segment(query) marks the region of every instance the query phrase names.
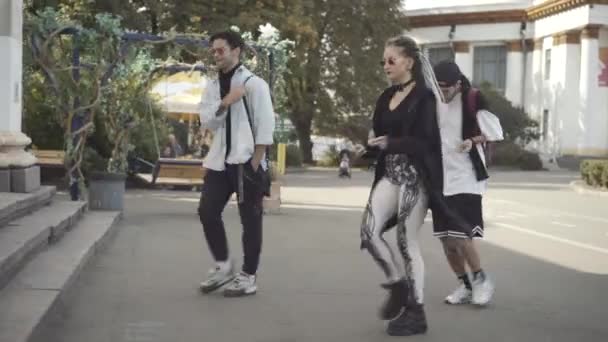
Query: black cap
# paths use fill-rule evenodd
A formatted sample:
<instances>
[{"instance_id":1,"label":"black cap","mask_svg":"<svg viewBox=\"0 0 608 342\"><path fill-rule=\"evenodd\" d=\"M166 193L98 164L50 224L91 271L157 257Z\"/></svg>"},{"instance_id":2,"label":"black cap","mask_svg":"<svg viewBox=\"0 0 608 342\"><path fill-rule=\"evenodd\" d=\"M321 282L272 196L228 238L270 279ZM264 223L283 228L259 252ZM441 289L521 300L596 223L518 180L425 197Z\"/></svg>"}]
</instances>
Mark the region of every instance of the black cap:
<instances>
[{"instance_id":1,"label":"black cap","mask_svg":"<svg viewBox=\"0 0 608 342\"><path fill-rule=\"evenodd\" d=\"M440 86L452 86L462 79L462 74L457 64L452 61L446 60L438 63L434 68L435 76Z\"/></svg>"}]
</instances>

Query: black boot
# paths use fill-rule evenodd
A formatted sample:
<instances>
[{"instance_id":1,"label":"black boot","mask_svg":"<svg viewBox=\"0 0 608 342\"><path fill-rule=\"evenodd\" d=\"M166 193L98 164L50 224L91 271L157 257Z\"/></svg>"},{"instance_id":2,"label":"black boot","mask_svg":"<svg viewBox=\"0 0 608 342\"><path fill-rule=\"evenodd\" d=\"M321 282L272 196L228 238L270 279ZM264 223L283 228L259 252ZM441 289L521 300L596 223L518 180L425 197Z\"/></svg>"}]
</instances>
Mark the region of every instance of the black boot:
<instances>
[{"instance_id":1,"label":"black boot","mask_svg":"<svg viewBox=\"0 0 608 342\"><path fill-rule=\"evenodd\" d=\"M400 281L390 284L384 284L381 286L389 291L388 297L385 302L382 306L380 310L380 318L383 320L389 320L394 318L398 316L401 311L403 311L404 305L407 301L408 297L408 286L406 280L398 280Z\"/></svg>"},{"instance_id":2,"label":"black boot","mask_svg":"<svg viewBox=\"0 0 608 342\"><path fill-rule=\"evenodd\" d=\"M426 333L428 328L423 304L414 303L416 304L408 304L403 312L396 318L390 321L387 328L388 335L393 336L409 336Z\"/></svg>"}]
</instances>

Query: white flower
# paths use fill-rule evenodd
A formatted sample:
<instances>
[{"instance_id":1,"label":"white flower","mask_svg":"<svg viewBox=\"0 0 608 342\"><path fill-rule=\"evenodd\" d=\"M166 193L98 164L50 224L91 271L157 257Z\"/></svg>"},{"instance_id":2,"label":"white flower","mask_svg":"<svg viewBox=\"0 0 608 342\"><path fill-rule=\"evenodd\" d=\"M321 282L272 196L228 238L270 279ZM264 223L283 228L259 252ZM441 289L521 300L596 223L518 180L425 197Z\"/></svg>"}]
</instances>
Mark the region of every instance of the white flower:
<instances>
[{"instance_id":1,"label":"white flower","mask_svg":"<svg viewBox=\"0 0 608 342\"><path fill-rule=\"evenodd\" d=\"M258 29L259 30L261 34L259 38L260 41L267 41L272 42L277 40L279 35L279 31L273 26L269 23L268 23L264 25L260 25Z\"/></svg>"},{"instance_id":2,"label":"white flower","mask_svg":"<svg viewBox=\"0 0 608 342\"><path fill-rule=\"evenodd\" d=\"M230 30L235 32L240 33L240 28L238 26L234 25L230 27Z\"/></svg>"}]
</instances>

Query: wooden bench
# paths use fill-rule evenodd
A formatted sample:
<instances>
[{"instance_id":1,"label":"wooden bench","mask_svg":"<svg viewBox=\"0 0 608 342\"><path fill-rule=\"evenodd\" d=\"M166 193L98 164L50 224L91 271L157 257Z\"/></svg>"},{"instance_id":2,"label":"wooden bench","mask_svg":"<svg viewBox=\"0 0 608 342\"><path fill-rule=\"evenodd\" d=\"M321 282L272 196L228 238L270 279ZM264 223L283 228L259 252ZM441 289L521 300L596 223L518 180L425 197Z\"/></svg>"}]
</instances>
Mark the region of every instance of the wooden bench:
<instances>
[{"instance_id":1,"label":"wooden bench","mask_svg":"<svg viewBox=\"0 0 608 342\"><path fill-rule=\"evenodd\" d=\"M42 167L59 168L64 168L65 152L60 150L32 150L34 156L38 159L37 164Z\"/></svg>"},{"instance_id":2,"label":"wooden bench","mask_svg":"<svg viewBox=\"0 0 608 342\"><path fill-rule=\"evenodd\" d=\"M136 177L148 184L153 185L184 186L201 186L203 183L203 173L202 160L198 159L180 159L160 158L155 165L152 174L137 173Z\"/></svg>"}]
</instances>

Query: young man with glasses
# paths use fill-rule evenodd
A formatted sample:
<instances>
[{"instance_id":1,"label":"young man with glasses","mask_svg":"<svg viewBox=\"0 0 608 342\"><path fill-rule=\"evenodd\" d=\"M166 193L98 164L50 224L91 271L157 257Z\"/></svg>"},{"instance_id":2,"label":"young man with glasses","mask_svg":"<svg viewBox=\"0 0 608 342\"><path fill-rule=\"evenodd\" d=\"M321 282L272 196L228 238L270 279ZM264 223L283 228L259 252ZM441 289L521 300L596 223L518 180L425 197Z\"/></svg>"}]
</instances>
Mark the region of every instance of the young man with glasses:
<instances>
[{"instance_id":1,"label":"young man with glasses","mask_svg":"<svg viewBox=\"0 0 608 342\"><path fill-rule=\"evenodd\" d=\"M256 276L262 247L263 198L269 192L270 182L267 173L266 150L268 146L273 144L274 123L274 113L269 86L262 78L256 76L239 62L245 45L243 40L237 32L227 31L214 34L210 39L211 53L218 71L218 79L208 81L202 100L200 117L202 128L213 132L214 138L203 165L207 169L198 210L208 246L217 265L210 270L208 279L201 283L200 288L203 293L208 293L216 290L227 284L223 295L232 297L256 294L257 290ZM242 237L244 261L241 271L237 273L229 256L228 245L222 215L224 209L233 193L237 193L238 205L243 231Z\"/></svg>"}]
</instances>

